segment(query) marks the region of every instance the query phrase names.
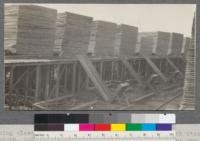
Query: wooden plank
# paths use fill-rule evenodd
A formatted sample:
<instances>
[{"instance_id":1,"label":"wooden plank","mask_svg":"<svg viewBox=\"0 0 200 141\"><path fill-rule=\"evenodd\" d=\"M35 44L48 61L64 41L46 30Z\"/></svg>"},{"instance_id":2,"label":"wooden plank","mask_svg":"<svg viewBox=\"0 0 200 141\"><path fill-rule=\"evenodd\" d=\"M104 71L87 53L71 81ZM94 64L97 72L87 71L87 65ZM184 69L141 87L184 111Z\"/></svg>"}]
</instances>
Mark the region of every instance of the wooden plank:
<instances>
[{"instance_id":1,"label":"wooden plank","mask_svg":"<svg viewBox=\"0 0 200 141\"><path fill-rule=\"evenodd\" d=\"M64 80L64 93L67 93L67 89L68 81L68 75L67 77L68 71L68 64L66 64L65 66L65 70L64 74L65 72L64 77L65 77Z\"/></svg>"},{"instance_id":2,"label":"wooden plank","mask_svg":"<svg viewBox=\"0 0 200 141\"><path fill-rule=\"evenodd\" d=\"M8 94L11 96L13 92L13 76L15 67L13 65L10 69L10 73L9 86L9 90ZM12 105L9 105L9 110L12 110Z\"/></svg>"},{"instance_id":3,"label":"wooden plank","mask_svg":"<svg viewBox=\"0 0 200 141\"><path fill-rule=\"evenodd\" d=\"M47 104L54 103L57 101L70 98L74 96L72 95L66 95L68 96L63 96L51 99L47 100L41 101L34 103L34 105L43 105Z\"/></svg>"},{"instance_id":4,"label":"wooden plank","mask_svg":"<svg viewBox=\"0 0 200 141\"><path fill-rule=\"evenodd\" d=\"M18 58L20 57L18 56L13 56L9 58L8 55L4 62L6 67L13 66L11 65L20 66L27 66L31 65L29 66L38 65L51 65L49 64L53 65L62 64L73 63L78 60L74 58L73 58L57 59L59 58L55 59L42 59L38 57L37 59L27 59L28 56L24 56L24 58L25 59L21 59L22 57ZM99 61L110 61L114 60L116 61L120 60L119 57L106 57L102 58L98 57L95 57L91 58L92 62ZM142 56L133 56L131 57L127 57L130 59L143 59ZM157 56L153 56L153 58L161 58ZM164 57L160 57L162 58L164 58Z\"/></svg>"},{"instance_id":5,"label":"wooden plank","mask_svg":"<svg viewBox=\"0 0 200 141\"><path fill-rule=\"evenodd\" d=\"M61 72L61 66L62 65L58 64L57 69L57 75L55 87L55 97L59 97L60 89L60 79L62 76L65 70L65 68L64 66Z\"/></svg>"},{"instance_id":6,"label":"wooden plank","mask_svg":"<svg viewBox=\"0 0 200 141\"><path fill-rule=\"evenodd\" d=\"M183 73L177 68L179 67L175 67L177 66L169 59L171 58L166 57L166 59L167 61L174 70L179 72L181 75L181 77L183 77Z\"/></svg>"},{"instance_id":7,"label":"wooden plank","mask_svg":"<svg viewBox=\"0 0 200 141\"><path fill-rule=\"evenodd\" d=\"M166 83L168 79L165 77L165 76L154 63L151 59L144 55L142 55L147 62L149 64L156 74L158 74Z\"/></svg>"},{"instance_id":8,"label":"wooden plank","mask_svg":"<svg viewBox=\"0 0 200 141\"><path fill-rule=\"evenodd\" d=\"M103 61L100 61L100 78L103 79Z\"/></svg>"},{"instance_id":9,"label":"wooden plank","mask_svg":"<svg viewBox=\"0 0 200 141\"><path fill-rule=\"evenodd\" d=\"M42 110L50 110L48 109L47 108L40 105L34 104L33 105L34 110L36 107L36 111L37 109Z\"/></svg>"},{"instance_id":10,"label":"wooden plank","mask_svg":"<svg viewBox=\"0 0 200 141\"><path fill-rule=\"evenodd\" d=\"M55 85L55 97L58 97L59 95L59 90L60 86L59 88L60 82L60 76L59 78L60 72L60 64L59 64L56 69L57 69L57 76L55 82L56 80Z\"/></svg>"},{"instance_id":11,"label":"wooden plank","mask_svg":"<svg viewBox=\"0 0 200 141\"><path fill-rule=\"evenodd\" d=\"M110 93L108 89L103 82L98 73L95 69L90 60L85 57L81 55L78 55L77 57L81 64L88 76L94 84L96 88L99 92L101 96L105 101L109 101L110 99L110 97L108 96Z\"/></svg>"},{"instance_id":12,"label":"wooden plank","mask_svg":"<svg viewBox=\"0 0 200 141\"><path fill-rule=\"evenodd\" d=\"M116 71L116 80L119 81L120 81L120 68L119 70L120 65L120 61L117 61L116 68L117 68Z\"/></svg>"},{"instance_id":13,"label":"wooden plank","mask_svg":"<svg viewBox=\"0 0 200 141\"><path fill-rule=\"evenodd\" d=\"M37 66L36 67L36 75L35 88L35 101L38 101L39 99L40 90L41 76L41 66L39 65Z\"/></svg>"},{"instance_id":14,"label":"wooden plank","mask_svg":"<svg viewBox=\"0 0 200 141\"><path fill-rule=\"evenodd\" d=\"M27 69L19 78L18 76L18 79L14 82L13 87L14 87L27 75L28 71Z\"/></svg>"},{"instance_id":15,"label":"wooden plank","mask_svg":"<svg viewBox=\"0 0 200 141\"><path fill-rule=\"evenodd\" d=\"M151 92L153 93L146 94L143 96L137 98L132 102L138 102L146 99L147 98L151 97L157 94L155 92Z\"/></svg>"},{"instance_id":16,"label":"wooden plank","mask_svg":"<svg viewBox=\"0 0 200 141\"><path fill-rule=\"evenodd\" d=\"M142 79L139 73L138 74L135 70L130 64L126 58L120 57L122 58L120 58L122 62L128 71L129 71L130 75L138 81L139 85L142 85L143 84Z\"/></svg>"},{"instance_id":17,"label":"wooden plank","mask_svg":"<svg viewBox=\"0 0 200 141\"><path fill-rule=\"evenodd\" d=\"M45 98L46 100L49 96L50 82L50 66L47 66L46 69L46 79L45 92Z\"/></svg>"},{"instance_id":18,"label":"wooden plank","mask_svg":"<svg viewBox=\"0 0 200 141\"><path fill-rule=\"evenodd\" d=\"M24 75L25 77L27 73L31 74L31 73L35 71L35 68L31 70L29 70L29 72L26 70L14 83L13 81L14 85L13 83L13 89L22 79L23 81Z\"/></svg>"},{"instance_id":19,"label":"wooden plank","mask_svg":"<svg viewBox=\"0 0 200 141\"><path fill-rule=\"evenodd\" d=\"M92 100L94 101L87 102L76 106L69 109L70 110L79 110L87 107L97 103L99 101L96 100Z\"/></svg>"},{"instance_id":20,"label":"wooden plank","mask_svg":"<svg viewBox=\"0 0 200 141\"><path fill-rule=\"evenodd\" d=\"M78 78L77 82L78 80L77 85L77 91L78 93L81 87L82 77L82 74L83 76L80 64L78 67Z\"/></svg>"},{"instance_id":21,"label":"wooden plank","mask_svg":"<svg viewBox=\"0 0 200 141\"><path fill-rule=\"evenodd\" d=\"M76 61L73 65L72 72L73 70L73 72L72 76L73 74L72 79L72 93L75 94L76 94L76 77L77 67L77 63Z\"/></svg>"},{"instance_id":22,"label":"wooden plank","mask_svg":"<svg viewBox=\"0 0 200 141\"><path fill-rule=\"evenodd\" d=\"M111 66L112 64L111 71L111 81L115 80L114 79L114 61L111 61Z\"/></svg>"},{"instance_id":23,"label":"wooden plank","mask_svg":"<svg viewBox=\"0 0 200 141\"><path fill-rule=\"evenodd\" d=\"M26 76L25 81L25 100L27 100L27 98L29 91L29 77L31 76L30 73L30 68L28 66L27 71L27 72L25 76Z\"/></svg>"},{"instance_id":24,"label":"wooden plank","mask_svg":"<svg viewBox=\"0 0 200 141\"><path fill-rule=\"evenodd\" d=\"M55 85L53 85L53 87L51 88L51 91L49 96L52 97L52 94L55 94L53 95L54 98L55 96L59 96L59 91L58 91L58 88L61 86L57 87L58 83L59 82L60 85L60 78L64 72L65 69L62 70L62 72L60 71L60 68L59 68L59 71L57 70L56 71L58 71L59 73L57 73L58 76L56 76L56 82L55 82ZM60 64L59 64L60 65ZM57 87L57 88L56 87ZM55 91L55 92L54 92Z\"/></svg>"}]
</instances>

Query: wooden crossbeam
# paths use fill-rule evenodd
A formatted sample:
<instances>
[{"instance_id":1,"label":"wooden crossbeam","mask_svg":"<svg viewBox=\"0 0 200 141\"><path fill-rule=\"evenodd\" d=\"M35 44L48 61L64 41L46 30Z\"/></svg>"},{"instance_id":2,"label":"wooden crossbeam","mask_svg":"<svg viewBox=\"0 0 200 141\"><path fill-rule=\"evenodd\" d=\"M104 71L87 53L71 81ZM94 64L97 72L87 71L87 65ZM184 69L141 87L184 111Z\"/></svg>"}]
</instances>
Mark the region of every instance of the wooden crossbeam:
<instances>
[{"instance_id":1,"label":"wooden crossbeam","mask_svg":"<svg viewBox=\"0 0 200 141\"><path fill-rule=\"evenodd\" d=\"M120 58L122 62L125 66L129 72L131 76L137 80L140 86L141 85L143 84L142 79L139 73L138 74L135 70L130 64L126 58L120 57L122 58Z\"/></svg>"},{"instance_id":2,"label":"wooden crossbeam","mask_svg":"<svg viewBox=\"0 0 200 141\"><path fill-rule=\"evenodd\" d=\"M89 59L84 56L80 55L77 56L77 57L80 63L84 69L90 79L94 84L96 88L99 92L102 98L106 101L110 101L110 97L109 96L110 92L109 90L103 82L98 73Z\"/></svg>"},{"instance_id":3,"label":"wooden crossbeam","mask_svg":"<svg viewBox=\"0 0 200 141\"><path fill-rule=\"evenodd\" d=\"M183 77L183 73L177 68L179 67L175 67L177 66L169 59L171 58L166 57L166 59L167 61L174 70L179 72L181 75L181 77Z\"/></svg>"},{"instance_id":4,"label":"wooden crossbeam","mask_svg":"<svg viewBox=\"0 0 200 141\"><path fill-rule=\"evenodd\" d=\"M87 102L76 106L69 109L70 110L78 110L88 107L97 103L99 101L96 100L92 100L94 101Z\"/></svg>"},{"instance_id":5,"label":"wooden crossbeam","mask_svg":"<svg viewBox=\"0 0 200 141\"><path fill-rule=\"evenodd\" d=\"M29 76L30 74L31 73L35 71L35 67L34 69L30 70L27 69L27 70L22 73L24 74L20 74L22 75L14 82L13 83L13 89L20 81L24 80L23 79L27 74L27 72Z\"/></svg>"},{"instance_id":6,"label":"wooden crossbeam","mask_svg":"<svg viewBox=\"0 0 200 141\"><path fill-rule=\"evenodd\" d=\"M168 80L165 76L154 63L151 59L144 55L142 55L143 57L151 67L155 73L159 75L166 83Z\"/></svg>"},{"instance_id":7,"label":"wooden crossbeam","mask_svg":"<svg viewBox=\"0 0 200 141\"><path fill-rule=\"evenodd\" d=\"M73 96L72 94L65 96L63 96L59 97L47 100L37 102L32 105L47 105L53 103L54 105L56 101L59 101L65 99L72 98Z\"/></svg>"},{"instance_id":8,"label":"wooden crossbeam","mask_svg":"<svg viewBox=\"0 0 200 141\"><path fill-rule=\"evenodd\" d=\"M13 86L14 88L22 79L23 81L23 78L27 75L28 71L27 69L24 73L23 71L23 74L19 77L18 78L14 83Z\"/></svg>"}]
</instances>

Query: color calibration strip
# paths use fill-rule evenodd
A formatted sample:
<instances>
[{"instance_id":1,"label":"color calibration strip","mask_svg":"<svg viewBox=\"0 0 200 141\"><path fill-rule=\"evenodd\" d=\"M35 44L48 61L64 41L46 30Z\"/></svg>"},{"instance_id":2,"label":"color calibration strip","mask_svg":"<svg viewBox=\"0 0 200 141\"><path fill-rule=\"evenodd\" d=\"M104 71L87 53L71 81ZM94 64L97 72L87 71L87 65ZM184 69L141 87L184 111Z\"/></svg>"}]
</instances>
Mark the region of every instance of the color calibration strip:
<instances>
[{"instance_id":1,"label":"color calibration strip","mask_svg":"<svg viewBox=\"0 0 200 141\"><path fill-rule=\"evenodd\" d=\"M78 131L76 132L83 131L172 131L172 124L150 124L143 123L145 124L138 124L128 123L126 124L46 124L48 125L40 124L36 124L35 127L35 131L69 131L67 132L74 131Z\"/></svg>"},{"instance_id":2,"label":"color calibration strip","mask_svg":"<svg viewBox=\"0 0 200 141\"><path fill-rule=\"evenodd\" d=\"M111 114L113 115L105 114L36 114L34 119L34 123L36 124L55 123L62 123L66 124L67 123L169 123L173 124L176 123L176 119L175 114Z\"/></svg>"},{"instance_id":3,"label":"color calibration strip","mask_svg":"<svg viewBox=\"0 0 200 141\"><path fill-rule=\"evenodd\" d=\"M107 114L98 115L86 114L37 114L39 115L35 115L35 126L34 124L35 131L170 131L172 130L172 126L175 122L175 114L116 114L111 116ZM97 118L98 116L103 118ZM108 120L111 123L107 123ZM101 123L103 124L98 124Z\"/></svg>"}]
</instances>

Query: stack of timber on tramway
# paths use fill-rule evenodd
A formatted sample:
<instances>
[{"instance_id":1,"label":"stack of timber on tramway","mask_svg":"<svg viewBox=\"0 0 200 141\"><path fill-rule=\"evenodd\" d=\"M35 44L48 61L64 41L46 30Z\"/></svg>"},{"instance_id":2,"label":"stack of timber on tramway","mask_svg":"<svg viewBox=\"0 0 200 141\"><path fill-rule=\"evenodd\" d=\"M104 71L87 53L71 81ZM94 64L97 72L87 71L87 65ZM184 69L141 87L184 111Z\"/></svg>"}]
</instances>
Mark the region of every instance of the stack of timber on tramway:
<instances>
[{"instance_id":1,"label":"stack of timber on tramway","mask_svg":"<svg viewBox=\"0 0 200 141\"><path fill-rule=\"evenodd\" d=\"M135 55L136 51L137 40L138 34L138 28L133 26L123 24L118 26L118 33L116 34L115 45L115 54L118 56L131 56Z\"/></svg>"},{"instance_id":2,"label":"stack of timber on tramway","mask_svg":"<svg viewBox=\"0 0 200 141\"><path fill-rule=\"evenodd\" d=\"M186 56L187 52L189 48L191 42L191 38L187 37L185 37L183 41L183 45L182 48L181 53L185 58Z\"/></svg>"},{"instance_id":3,"label":"stack of timber on tramway","mask_svg":"<svg viewBox=\"0 0 200 141\"><path fill-rule=\"evenodd\" d=\"M92 26L90 38L89 46L88 48L89 52L96 56L114 56L115 52L114 51L115 39L117 31L117 24L109 22L103 21L94 21Z\"/></svg>"},{"instance_id":4,"label":"stack of timber on tramway","mask_svg":"<svg viewBox=\"0 0 200 141\"><path fill-rule=\"evenodd\" d=\"M140 43L140 45L138 49L138 53L141 53L145 55L151 56L153 54L155 55L166 56L169 49L170 33L166 32L159 31L157 32L143 32L139 33L139 37L138 39Z\"/></svg>"},{"instance_id":5,"label":"stack of timber on tramway","mask_svg":"<svg viewBox=\"0 0 200 141\"><path fill-rule=\"evenodd\" d=\"M90 35L90 31L93 19L92 17L85 16L72 13L68 12L64 12L66 13L59 13L57 17L56 28L56 35L55 46L55 50L63 52L61 54L62 57L67 56L74 56L78 54L87 54L89 41Z\"/></svg>"},{"instance_id":6,"label":"stack of timber on tramway","mask_svg":"<svg viewBox=\"0 0 200 141\"><path fill-rule=\"evenodd\" d=\"M173 57L181 56L181 52L183 44L183 34L177 33L173 33L175 32L171 33L170 38L170 43L169 47L170 47L168 54L169 55Z\"/></svg>"},{"instance_id":7,"label":"stack of timber on tramway","mask_svg":"<svg viewBox=\"0 0 200 141\"><path fill-rule=\"evenodd\" d=\"M5 6L5 22L4 29L5 27L4 41L4 45L6 53L16 54L20 55L39 56L51 56L53 55L53 51L55 35L55 28L57 11L53 9L38 6L30 5L12 5L8 6Z\"/></svg>"},{"instance_id":8,"label":"stack of timber on tramway","mask_svg":"<svg viewBox=\"0 0 200 141\"><path fill-rule=\"evenodd\" d=\"M181 56L181 52L183 47L183 34L177 33L172 33L160 31L156 32L143 32L139 33L139 37L138 39L140 43L139 50L138 48L138 53L141 53L150 56L152 55L167 56L167 55L173 57Z\"/></svg>"}]
</instances>

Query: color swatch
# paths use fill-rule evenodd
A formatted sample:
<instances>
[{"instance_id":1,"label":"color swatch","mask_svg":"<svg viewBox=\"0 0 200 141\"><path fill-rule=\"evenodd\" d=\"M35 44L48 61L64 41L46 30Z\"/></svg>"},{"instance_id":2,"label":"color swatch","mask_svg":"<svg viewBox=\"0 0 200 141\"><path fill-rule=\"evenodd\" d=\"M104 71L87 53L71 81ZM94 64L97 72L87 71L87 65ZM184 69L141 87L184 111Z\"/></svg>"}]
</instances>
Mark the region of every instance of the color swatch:
<instances>
[{"instance_id":1,"label":"color swatch","mask_svg":"<svg viewBox=\"0 0 200 141\"><path fill-rule=\"evenodd\" d=\"M95 131L110 131L111 129L111 125L109 124L95 124Z\"/></svg>"},{"instance_id":2,"label":"color swatch","mask_svg":"<svg viewBox=\"0 0 200 141\"><path fill-rule=\"evenodd\" d=\"M111 124L111 131L126 131L126 124Z\"/></svg>"}]
</instances>

